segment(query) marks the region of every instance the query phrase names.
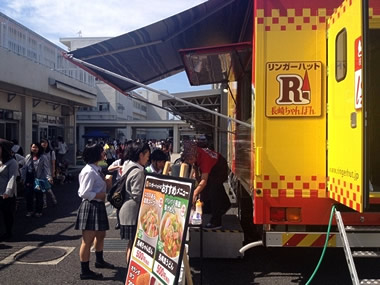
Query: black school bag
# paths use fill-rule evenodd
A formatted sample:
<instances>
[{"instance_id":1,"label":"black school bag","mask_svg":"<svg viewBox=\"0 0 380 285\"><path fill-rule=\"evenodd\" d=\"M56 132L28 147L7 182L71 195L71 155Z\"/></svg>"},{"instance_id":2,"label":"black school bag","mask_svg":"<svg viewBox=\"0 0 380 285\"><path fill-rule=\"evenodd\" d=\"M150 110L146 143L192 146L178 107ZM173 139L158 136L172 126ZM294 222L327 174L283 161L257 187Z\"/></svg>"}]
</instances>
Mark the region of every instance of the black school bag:
<instances>
[{"instance_id":1,"label":"black school bag","mask_svg":"<svg viewBox=\"0 0 380 285\"><path fill-rule=\"evenodd\" d=\"M117 181L113 184L110 190L107 195L107 201L109 201L111 205L117 209L121 208L125 201L129 200L133 197L130 195L132 194L127 191L125 191L125 187L128 176L130 172L134 169L138 168L137 166L133 166Z\"/></svg>"}]
</instances>

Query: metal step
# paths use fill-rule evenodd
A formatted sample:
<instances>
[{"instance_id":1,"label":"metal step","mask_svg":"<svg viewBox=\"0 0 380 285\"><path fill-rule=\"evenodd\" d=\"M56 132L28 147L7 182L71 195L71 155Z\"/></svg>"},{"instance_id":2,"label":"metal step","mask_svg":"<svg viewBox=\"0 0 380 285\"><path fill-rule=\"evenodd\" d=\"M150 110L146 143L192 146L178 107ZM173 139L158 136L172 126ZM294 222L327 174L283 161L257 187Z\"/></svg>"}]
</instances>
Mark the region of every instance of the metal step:
<instances>
[{"instance_id":1,"label":"metal step","mask_svg":"<svg viewBox=\"0 0 380 285\"><path fill-rule=\"evenodd\" d=\"M345 254L353 285L366 284L380 284L380 279L365 279L359 280L354 261L353 260L354 257L369 257L373 258L380 257L380 252L370 251L372 250L351 251L351 246L347 237L346 231L349 231L351 235L358 237L362 235L377 235L380 231L380 227L362 227L344 226L343 220L339 211L335 209L335 216L340 236L342 241L343 247Z\"/></svg>"},{"instance_id":2,"label":"metal step","mask_svg":"<svg viewBox=\"0 0 380 285\"><path fill-rule=\"evenodd\" d=\"M378 226L345 226L345 231L348 232L380 232L380 227Z\"/></svg>"},{"instance_id":3,"label":"metal step","mask_svg":"<svg viewBox=\"0 0 380 285\"><path fill-rule=\"evenodd\" d=\"M358 276L352 254L349 242L348 241L345 227L342 219L341 214L338 210L335 210L335 215L336 221L341 239L342 241L346 259L352 282L353 285L357 285L360 284L359 281Z\"/></svg>"},{"instance_id":4,"label":"metal step","mask_svg":"<svg viewBox=\"0 0 380 285\"><path fill-rule=\"evenodd\" d=\"M360 284L380 284L380 279L362 279L364 280L360 280Z\"/></svg>"},{"instance_id":5,"label":"metal step","mask_svg":"<svg viewBox=\"0 0 380 285\"><path fill-rule=\"evenodd\" d=\"M359 250L361 251L354 251L352 252L352 256L358 258L379 258L380 256L380 252L376 251L371 251L369 250L365 251ZM379 282L378 284L380 284Z\"/></svg>"}]
</instances>

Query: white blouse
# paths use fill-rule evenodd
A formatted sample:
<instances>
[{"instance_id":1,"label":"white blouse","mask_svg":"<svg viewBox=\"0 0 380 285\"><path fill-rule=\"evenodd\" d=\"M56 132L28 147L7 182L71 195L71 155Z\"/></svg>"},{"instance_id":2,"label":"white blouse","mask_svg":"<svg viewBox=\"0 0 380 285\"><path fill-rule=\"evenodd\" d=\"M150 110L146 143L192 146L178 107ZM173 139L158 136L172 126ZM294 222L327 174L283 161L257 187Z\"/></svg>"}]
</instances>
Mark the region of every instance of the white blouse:
<instances>
[{"instance_id":1,"label":"white blouse","mask_svg":"<svg viewBox=\"0 0 380 285\"><path fill-rule=\"evenodd\" d=\"M121 159L117 159L119 160L115 160L109 167L114 166L122 166L121 163ZM122 168L118 168L120 169L117 169L117 173L116 180L119 180L121 178L122 172Z\"/></svg>"},{"instance_id":2,"label":"white blouse","mask_svg":"<svg viewBox=\"0 0 380 285\"><path fill-rule=\"evenodd\" d=\"M79 184L78 195L84 200L94 200L102 202L104 200L95 199L96 193L106 192L106 183L103 176L101 167L94 164L87 164L82 170L79 175Z\"/></svg>"}]
</instances>

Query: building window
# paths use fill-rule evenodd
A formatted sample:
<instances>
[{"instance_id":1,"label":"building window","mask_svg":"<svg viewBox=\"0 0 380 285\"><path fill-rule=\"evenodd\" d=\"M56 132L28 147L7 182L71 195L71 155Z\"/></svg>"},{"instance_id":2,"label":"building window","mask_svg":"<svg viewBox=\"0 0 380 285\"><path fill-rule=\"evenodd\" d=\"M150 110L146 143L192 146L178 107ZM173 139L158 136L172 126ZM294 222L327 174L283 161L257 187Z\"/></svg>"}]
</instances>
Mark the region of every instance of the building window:
<instances>
[{"instance_id":1,"label":"building window","mask_svg":"<svg viewBox=\"0 0 380 285\"><path fill-rule=\"evenodd\" d=\"M110 107L109 109L109 103L107 103L101 102L103 103L99 103L97 104L98 108L98 111L109 111Z\"/></svg>"},{"instance_id":2,"label":"building window","mask_svg":"<svg viewBox=\"0 0 380 285\"><path fill-rule=\"evenodd\" d=\"M93 111L98 111L97 107L87 107L81 106L83 107L79 107L79 111L88 111L86 112Z\"/></svg>"},{"instance_id":3,"label":"building window","mask_svg":"<svg viewBox=\"0 0 380 285\"><path fill-rule=\"evenodd\" d=\"M117 105L117 110L119 113L123 113L123 112L125 109L124 105L120 104L119 102Z\"/></svg>"},{"instance_id":4,"label":"building window","mask_svg":"<svg viewBox=\"0 0 380 285\"><path fill-rule=\"evenodd\" d=\"M335 75L336 79L338 82L343 80L346 76L347 70L347 34L346 29L342 29L338 34L336 38L336 54L335 71L336 69Z\"/></svg>"}]
</instances>

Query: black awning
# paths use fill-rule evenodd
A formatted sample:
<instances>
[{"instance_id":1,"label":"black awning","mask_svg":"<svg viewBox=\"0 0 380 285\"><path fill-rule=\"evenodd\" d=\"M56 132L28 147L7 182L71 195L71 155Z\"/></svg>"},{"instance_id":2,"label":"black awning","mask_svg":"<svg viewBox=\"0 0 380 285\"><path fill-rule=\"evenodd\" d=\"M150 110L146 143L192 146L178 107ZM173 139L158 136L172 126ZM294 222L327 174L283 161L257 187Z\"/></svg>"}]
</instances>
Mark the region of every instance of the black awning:
<instances>
[{"instance_id":1,"label":"black awning","mask_svg":"<svg viewBox=\"0 0 380 285\"><path fill-rule=\"evenodd\" d=\"M252 37L252 0L211 0L176 15L126 34L108 40L71 52L74 57L147 85L175 74L184 70L184 67L179 50L184 49L230 44L251 41ZM138 87L130 83L113 77L96 70L91 70L104 80L123 91L130 91Z\"/></svg>"}]
</instances>

